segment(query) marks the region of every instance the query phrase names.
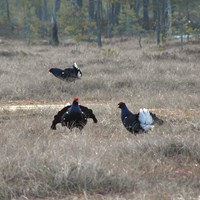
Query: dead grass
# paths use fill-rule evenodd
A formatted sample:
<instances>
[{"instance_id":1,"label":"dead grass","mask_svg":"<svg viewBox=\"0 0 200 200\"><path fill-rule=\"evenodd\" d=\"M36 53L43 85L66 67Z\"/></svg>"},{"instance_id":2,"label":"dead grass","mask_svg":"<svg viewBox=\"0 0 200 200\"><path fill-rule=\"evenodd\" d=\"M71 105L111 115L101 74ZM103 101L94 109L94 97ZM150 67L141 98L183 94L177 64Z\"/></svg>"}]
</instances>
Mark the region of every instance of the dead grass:
<instances>
[{"instance_id":1,"label":"dead grass","mask_svg":"<svg viewBox=\"0 0 200 200\"><path fill-rule=\"evenodd\" d=\"M32 196L40 198L51 196L58 198L74 194L87 194L93 199L91 195L99 194L101 196L110 194L110 199L115 199L116 195L122 198L129 199L149 199L162 198L166 199L181 195L186 199L189 195L192 199L199 195L199 170L200 158L199 133L198 128L188 124L183 120L177 119L173 122L166 122L164 126L147 135L134 136L125 131L119 122L119 116L113 116L114 107L108 106L106 114L101 108L93 107L99 117L99 124L94 124L90 121L82 134L75 130L71 132L60 126L57 131L51 131L49 128L53 113L53 111L41 111L37 113L15 113L1 117L1 130L5 130L1 134L1 142L0 146L1 158L0 164L1 174L0 194L2 199L16 198L23 195L29 198ZM193 124L199 126L196 119L192 119Z\"/></svg>"},{"instance_id":2,"label":"dead grass","mask_svg":"<svg viewBox=\"0 0 200 200\"><path fill-rule=\"evenodd\" d=\"M195 108L199 106L199 89L200 84L199 77L199 66L198 68L199 59L196 55L199 50L197 46L188 45L182 52L178 47L168 48L158 48L150 44L146 44L143 49L138 48L137 40L131 39L124 42L115 42L115 44L105 46L103 50L99 49L92 45L87 44L83 44L68 46L53 47L45 46L28 46L21 42L11 41L1 44L3 51L16 56L9 56L1 55L1 64L0 83L2 88L0 92L0 96L2 100L15 100L22 99L47 100L45 99L63 101L63 99L71 99L75 94L84 100L102 100L117 101L122 99L128 102L134 102L134 106L143 106L140 102L151 107L178 108L190 107ZM48 73L48 68L56 66L63 68L71 65L74 61L80 65L83 72L83 79L74 83L66 83L59 80ZM116 53L113 54L104 54L110 49Z\"/></svg>"},{"instance_id":3,"label":"dead grass","mask_svg":"<svg viewBox=\"0 0 200 200\"><path fill-rule=\"evenodd\" d=\"M184 47L184 51L180 51L178 47L158 48L148 41L144 41L143 49L138 48L138 43L133 38L123 42L113 41L105 46L103 50L97 48L93 45L84 44L58 47L40 46L27 46L24 42L14 41L6 41L0 44L1 49L0 54L1 63L0 78L1 89L0 93L1 101L0 105L11 104L18 102L32 103L37 102L60 102L64 104L71 101L74 96L79 96L80 103L92 108L98 119L98 124L89 121L82 134L76 130L71 132L60 125L56 131L50 130L50 125L54 114L58 111L52 110L25 111L13 112L6 111L0 113L0 128L1 132L0 149L0 199L46 199L50 200L57 199L122 199L198 199L200 195L199 191L200 185L200 126L199 122L200 118L199 111L200 99L199 58L195 52L199 52L200 48L192 45ZM138 112L140 107L146 107L152 109L165 120L164 126L156 127L151 133L137 136L132 135L125 130L120 121L120 114L116 104L120 100L125 101L133 112ZM50 67L57 66L63 68L72 64L74 62L80 63L83 74L82 80L72 83L66 83L52 76L47 72Z\"/></svg>"}]
</instances>

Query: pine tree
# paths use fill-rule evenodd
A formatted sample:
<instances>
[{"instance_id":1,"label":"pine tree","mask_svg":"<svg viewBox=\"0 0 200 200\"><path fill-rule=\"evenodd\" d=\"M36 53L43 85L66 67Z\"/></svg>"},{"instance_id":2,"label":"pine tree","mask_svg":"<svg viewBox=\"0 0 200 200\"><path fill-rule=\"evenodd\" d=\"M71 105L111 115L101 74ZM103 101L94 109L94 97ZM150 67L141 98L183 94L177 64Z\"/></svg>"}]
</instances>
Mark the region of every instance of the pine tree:
<instances>
[{"instance_id":1,"label":"pine tree","mask_svg":"<svg viewBox=\"0 0 200 200\"><path fill-rule=\"evenodd\" d=\"M138 20L133 8L132 10L128 4L125 4L122 8L120 13L119 16L119 25L117 26L117 30L116 30L118 34L122 36L122 35L129 36L135 35L139 34L143 30L141 26L138 21Z\"/></svg>"}]
</instances>

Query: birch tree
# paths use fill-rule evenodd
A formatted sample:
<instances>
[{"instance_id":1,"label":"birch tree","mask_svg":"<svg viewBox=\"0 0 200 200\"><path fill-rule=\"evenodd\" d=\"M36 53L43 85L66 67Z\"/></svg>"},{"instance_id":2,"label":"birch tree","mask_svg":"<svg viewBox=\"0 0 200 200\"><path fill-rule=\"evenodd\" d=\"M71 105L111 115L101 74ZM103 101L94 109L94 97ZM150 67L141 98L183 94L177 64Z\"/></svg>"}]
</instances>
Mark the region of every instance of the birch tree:
<instances>
[{"instance_id":1,"label":"birch tree","mask_svg":"<svg viewBox=\"0 0 200 200\"><path fill-rule=\"evenodd\" d=\"M54 45L59 45L58 32L57 17L57 13L60 7L60 0L54 0L53 13L51 20L51 44Z\"/></svg>"}]
</instances>

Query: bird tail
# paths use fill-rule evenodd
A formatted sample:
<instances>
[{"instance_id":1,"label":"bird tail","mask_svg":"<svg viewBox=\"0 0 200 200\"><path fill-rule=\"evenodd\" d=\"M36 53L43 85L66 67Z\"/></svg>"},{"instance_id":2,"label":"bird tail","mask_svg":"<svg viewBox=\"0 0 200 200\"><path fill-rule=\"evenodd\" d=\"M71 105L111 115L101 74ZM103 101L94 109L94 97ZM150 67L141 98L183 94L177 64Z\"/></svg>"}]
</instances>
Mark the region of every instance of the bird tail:
<instances>
[{"instance_id":1,"label":"bird tail","mask_svg":"<svg viewBox=\"0 0 200 200\"><path fill-rule=\"evenodd\" d=\"M79 69L79 68L76 63L76 62L72 65L76 68Z\"/></svg>"},{"instance_id":2,"label":"bird tail","mask_svg":"<svg viewBox=\"0 0 200 200\"><path fill-rule=\"evenodd\" d=\"M152 117L154 122L152 123L156 124L161 125L165 122L163 120L156 116L156 114L150 112L150 114Z\"/></svg>"},{"instance_id":3,"label":"bird tail","mask_svg":"<svg viewBox=\"0 0 200 200\"><path fill-rule=\"evenodd\" d=\"M154 121L150 113L147 109L143 108L144 109L140 109L139 116L140 126L146 131L147 131L153 128L152 125L152 124Z\"/></svg>"}]
</instances>

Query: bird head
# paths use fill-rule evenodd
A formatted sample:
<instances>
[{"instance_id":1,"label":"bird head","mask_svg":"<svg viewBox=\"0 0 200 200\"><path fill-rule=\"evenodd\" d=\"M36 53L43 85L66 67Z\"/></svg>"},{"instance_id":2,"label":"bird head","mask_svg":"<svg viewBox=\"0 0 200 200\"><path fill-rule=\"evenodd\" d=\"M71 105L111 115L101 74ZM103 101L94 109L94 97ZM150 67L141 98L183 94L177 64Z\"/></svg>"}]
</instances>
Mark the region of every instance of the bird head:
<instances>
[{"instance_id":1,"label":"bird head","mask_svg":"<svg viewBox=\"0 0 200 200\"><path fill-rule=\"evenodd\" d=\"M79 101L78 97L74 97L73 101L73 105L74 104L78 105L78 99Z\"/></svg>"},{"instance_id":2,"label":"bird head","mask_svg":"<svg viewBox=\"0 0 200 200\"><path fill-rule=\"evenodd\" d=\"M125 103L120 101L119 103L118 101L118 108L122 108L125 104Z\"/></svg>"},{"instance_id":3,"label":"bird head","mask_svg":"<svg viewBox=\"0 0 200 200\"><path fill-rule=\"evenodd\" d=\"M63 73L63 70L58 68L50 68L49 71L51 73L55 76L57 76Z\"/></svg>"}]
</instances>

